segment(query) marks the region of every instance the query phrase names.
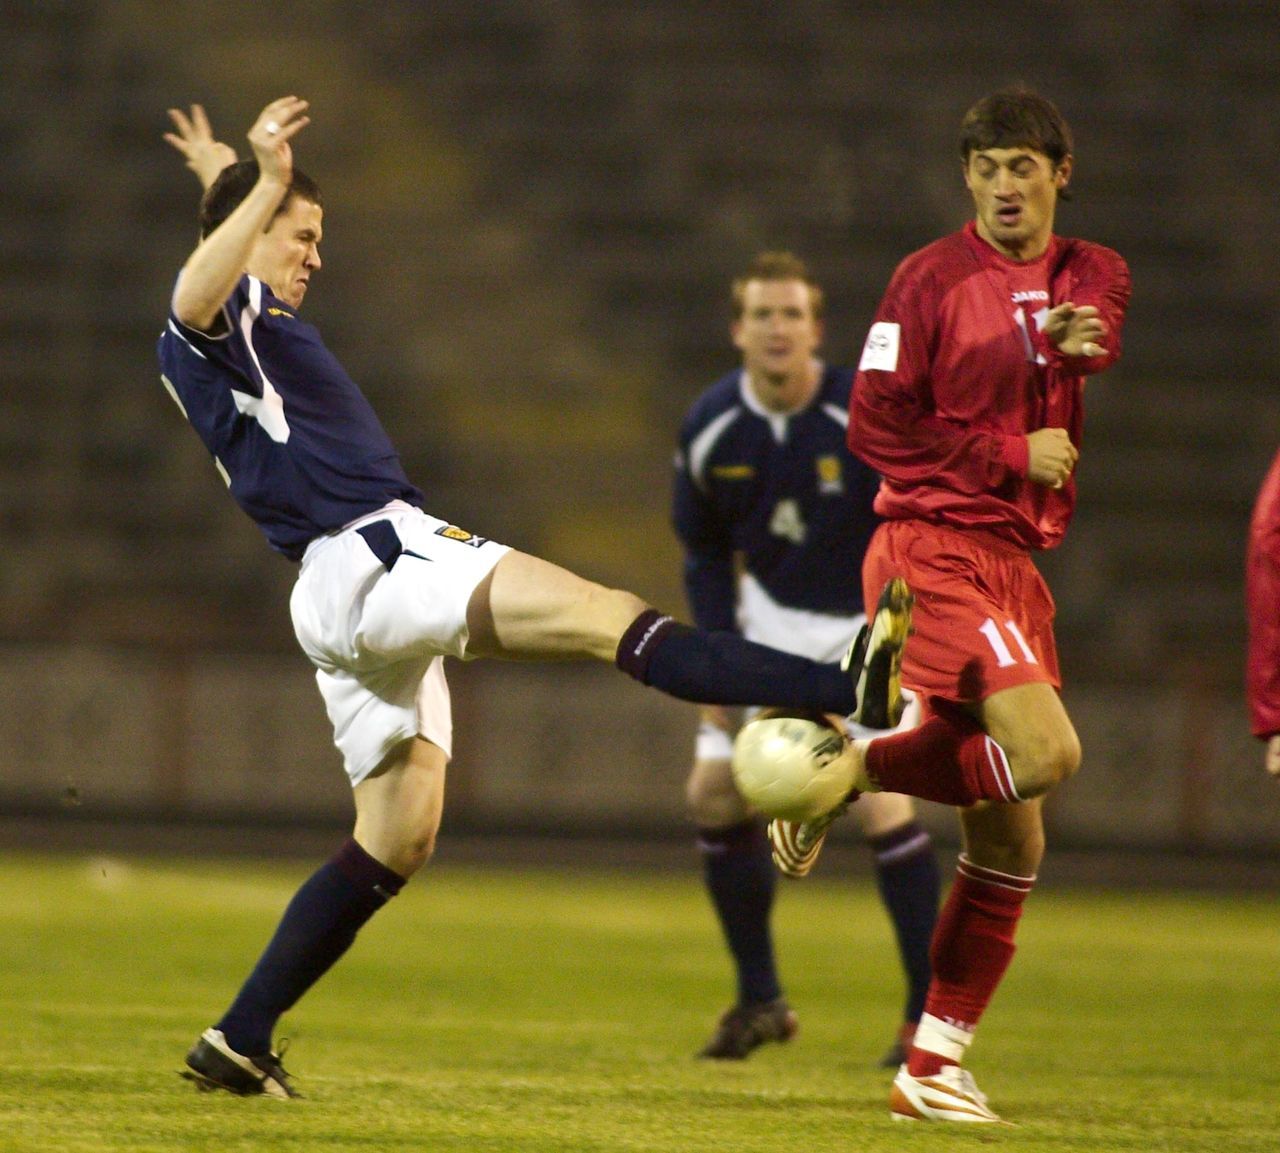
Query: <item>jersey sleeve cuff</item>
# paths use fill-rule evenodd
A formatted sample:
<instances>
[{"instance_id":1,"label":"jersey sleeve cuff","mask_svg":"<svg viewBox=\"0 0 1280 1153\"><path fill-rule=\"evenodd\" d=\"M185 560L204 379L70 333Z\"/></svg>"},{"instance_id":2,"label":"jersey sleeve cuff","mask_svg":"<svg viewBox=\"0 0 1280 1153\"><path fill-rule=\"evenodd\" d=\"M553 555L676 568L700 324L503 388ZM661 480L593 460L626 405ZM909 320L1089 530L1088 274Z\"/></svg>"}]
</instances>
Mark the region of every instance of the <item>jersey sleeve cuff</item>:
<instances>
[{"instance_id":1,"label":"jersey sleeve cuff","mask_svg":"<svg viewBox=\"0 0 1280 1153\"><path fill-rule=\"evenodd\" d=\"M1029 468L1029 447L1027 439L1024 435L1017 434L1002 438L1000 455L1002 462L1008 470L1020 477L1027 477Z\"/></svg>"}]
</instances>

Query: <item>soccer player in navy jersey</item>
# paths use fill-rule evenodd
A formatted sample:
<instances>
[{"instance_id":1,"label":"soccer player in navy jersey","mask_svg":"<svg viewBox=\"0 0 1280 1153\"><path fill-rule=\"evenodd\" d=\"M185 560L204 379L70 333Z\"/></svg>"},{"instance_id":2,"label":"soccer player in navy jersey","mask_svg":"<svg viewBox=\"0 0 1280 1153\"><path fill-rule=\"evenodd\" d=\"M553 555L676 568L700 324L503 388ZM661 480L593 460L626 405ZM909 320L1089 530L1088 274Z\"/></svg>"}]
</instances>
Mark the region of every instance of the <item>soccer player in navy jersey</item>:
<instances>
[{"instance_id":1,"label":"soccer player in navy jersey","mask_svg":"<svg viewBox=\"0 0 1280 1153\"><path fill-rule=\"evenodd\" d=\"M751 643L733 633L715 634L678 624L627 592L609 589L429 515L370 405L298 310L322 261L323 209L319 188L293 165L293 142L309 122L307 101L289 95L266 105L247 134L255 159L236 163L231 148L215 140L202 109L170 112L176 131L165 135L206 187L200 209L201 239L178 275L158 350L164 383L211 453L233 497L280 553L301 566L289 606L298 640L312 663L354 793L354 835L296 892L268 946L223 1017L198 1040L186 1058L190 1077L202 1087L287 1098L296 1095L271 1044L276 1022L344 953L362 927L431 856L441 815L452 731L442 657L590 657L611 662L640 681L690 701L735 704L779 703L842 714L855 711L857 667L823 664Z\"/></svg>"},{"instance_id":2,"label":"soccer player in navy jersey","mask_svg":"<svg viewBox=\"0 0 1280 1153\"><path fill-rule=\"evenodd\" d=\"M845 440L853 370L825 365L818 355L824 328L824 293L802 260L787 252L761 252L732 285L731 339L741 354L741 364L700 394L680 430L673 493L673 521L684 550L685 583L693 621L707 630L732 630L773 647L825 660L843 653L866 620L860 580L832 579L833 571L857 572L879 518L871 508L881 478L848 450ZM776 879L763 823L735 791L731 769L732 722L727 709L703 705L687 795L703 861L705 882L736 969L738 995L700 1056L741 1060L762 1042L787 1040L797 1028L797 1016L784 998L776 964L770 922ZM853 810L872 849L878 888L892 921L907 981L906 1007L898 1035L881 1064L897 1068L920 1018L931 973L928 952L937 914L940 880L932 839L916 819L911 798L888 792L867 795Z\"/></svg>"},{"instance_id":3,"label":"soccer player in navy jersey","mask_svg":"<svg viewBox=\"0 0 1280 1153\"><path fill-rule=\"evenodd\" d=\"M1082 755L1078 738L1061 701L1052 598L1029 554L1060 543L1074 509L1085 381L1117 361L1131 284L1125 260L1107 247L1054 234L1057 203L1068 187L1074 162L1070 129L1053 103L1021 86L992 93L970 108L961 125L961 159L976 215L964 228L910 256L898 266L871 326L853 389L848 436L850 448L884 477L874 506L884 520L870 543L861 577L868 596L890 577L904 579L914 596L913 630L902 660L902 682L923 702L924 720L915 730L851 744L857 788L882 788L960 806L963 852L932 943L933 979L914 1043L894 1082L890 1110L903 1119L999 1122L962 1062L975 1030L1013 955L1015 930L1044 852L1042 796L1076 771ZM810 868L828 823L821 817L807 826L775 821L771 834L785 869L802 876Z\"/></svg>"}]
</instances>

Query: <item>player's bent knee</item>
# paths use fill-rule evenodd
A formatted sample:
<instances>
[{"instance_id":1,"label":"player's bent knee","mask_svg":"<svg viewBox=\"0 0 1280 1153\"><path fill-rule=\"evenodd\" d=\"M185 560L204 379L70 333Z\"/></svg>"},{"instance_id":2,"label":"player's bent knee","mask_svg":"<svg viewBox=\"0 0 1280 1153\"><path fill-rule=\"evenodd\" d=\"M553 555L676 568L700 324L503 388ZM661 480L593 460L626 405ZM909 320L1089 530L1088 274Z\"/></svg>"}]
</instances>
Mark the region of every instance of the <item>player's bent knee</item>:
<instances>
[{"instance_id":1,"label":"player's bent knee","mask_svg":"<svg viewBox=\"0 0 1280 1153\"><path fill-rule=\"evenodd\" d=\"M1010 767L1019 796L1025 800L1044 795L1075 774L1081 763L1081 750L1079 742L1073 730L1068 729L1065 733L1046 734L1029 747L1010 756Z\"/></svg>"},{"instance_id":2,"label":"player's bent knee","mask_svg":"<svg viewBox=\"0 0 1280 1153\"><path fill-rule=\"evenodd\" d=\"M436 830L433 829L409 840L400 850L398 854L399 866L392 866L394 870L407 878L426 865L434 854L436 843Z\"/></svg>"}]
</instances>

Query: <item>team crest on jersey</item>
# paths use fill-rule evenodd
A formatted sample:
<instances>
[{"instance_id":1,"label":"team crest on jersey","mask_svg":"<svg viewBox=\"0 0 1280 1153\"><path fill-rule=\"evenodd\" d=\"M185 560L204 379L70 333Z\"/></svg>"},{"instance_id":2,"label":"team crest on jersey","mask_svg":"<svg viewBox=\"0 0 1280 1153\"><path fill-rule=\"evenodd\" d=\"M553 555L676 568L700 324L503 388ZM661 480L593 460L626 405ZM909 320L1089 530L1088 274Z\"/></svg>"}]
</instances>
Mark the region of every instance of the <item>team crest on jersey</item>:
<instances>
[{"instance_id":1,"label":"team crest on jersey","mask_svg":"<svg viewBox=\"0 0 1280 1153\"><path fill-rule=\"evenodd\" d=\"M726 480L745 480L753 478L756 471L754 466L747 464L728 464L711 467L711 475L717 479Z\"/></svg>"},{"instance_id":2,"label":"team crest on jersey","mask_svg":"<svg viewBox=\"0 0 1280 1153\"><path fill-rule=\"evenodd\" d=\"M488 538L481 537L454 525L445 525L435 530L435 534L473 547L478 548L488 542Z\"/></svg>"},{"instance_id":3,"label":"team crest on jersey","mask_svg":"<svg viewBox=\"0 0 1280 1153\"><path fill-rule=\"evenodd\" d=\"M291 319L296 319L295 314L287 310L273 306L269 306L266 311L272 316L282 316Z\"/></svg>"},{"instance_id":4,"label":"team crest on jersey","mask_svg":"<svg viewBox=\"0 0 1280 1153\"><path fill-rule=\"evenodd\" d=\"M819 491L823 495L838 495L844 492L843 468L839 457L832 455L824 455L816 458L815 462Z\"/></svg>"}]
</instances>

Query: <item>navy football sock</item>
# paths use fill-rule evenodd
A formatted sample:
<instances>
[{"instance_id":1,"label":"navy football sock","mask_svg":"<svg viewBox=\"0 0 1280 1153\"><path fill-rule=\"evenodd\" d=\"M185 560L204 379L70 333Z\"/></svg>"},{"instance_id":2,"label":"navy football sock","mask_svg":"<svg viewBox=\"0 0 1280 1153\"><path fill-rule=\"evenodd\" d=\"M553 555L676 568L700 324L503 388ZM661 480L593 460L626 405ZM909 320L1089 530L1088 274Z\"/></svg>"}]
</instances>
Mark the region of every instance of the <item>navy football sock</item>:
<instances>
[{"instance_id":1,"label":"navy football sock","mask_svg":"<svg viewBox=\"0 0 1280 1153\"><path fill-rule=\"evenodd\" d=\"M856 707L856 696L851 677L834 664L823 664L748 641L735 632L697 630L650 609L641 614L628 628L618 646L616 661L619 668L638 680L686 701L731 705L768 705L789 708L809 708L846 715Z\"/></svg>"},{"instance_id":2,"label":"navy football sock","mask_svg":"<svg viewBox=\"0 0 1280 1153\"><path fill-rule=\"evenodd\" d=\"M403 886L406 880L377 861L351 838L301 886L287 907L273 937L218 1026L234 1051L251 1056L269 1052L275 1023L349 948L361 927Z\"/></svg>"},{"instance_id":3,"label":"navy football sock","mask_svg":"<svg viewBox=\"0 0 1280 1153\"><path fill-rule=\"evenodd\" d=\"M915 1022L920 1019L931 977L930 948L937 919L940 895L940 875L936 855L928 832L913 820L887 833L867 840L874 855L878 889L892 921L908 985L904 1020Z\"/></svg>"},{"instance_id":4,"label":"navy football sock","mask_svg":"<svg viewBox=\"0 0 1280 1153\"><path fill-rule=\"evenodd\" d=\"M776 880L768 842L760 822L755 819L724 829L698 829L698 844L703 856L705 881L737 970L739 1003L768 1002L782 995L776 970L770 923Z\"/></svg>"}]
</instances>

